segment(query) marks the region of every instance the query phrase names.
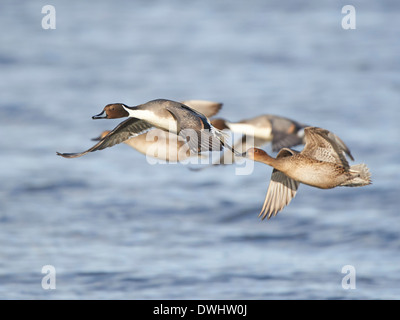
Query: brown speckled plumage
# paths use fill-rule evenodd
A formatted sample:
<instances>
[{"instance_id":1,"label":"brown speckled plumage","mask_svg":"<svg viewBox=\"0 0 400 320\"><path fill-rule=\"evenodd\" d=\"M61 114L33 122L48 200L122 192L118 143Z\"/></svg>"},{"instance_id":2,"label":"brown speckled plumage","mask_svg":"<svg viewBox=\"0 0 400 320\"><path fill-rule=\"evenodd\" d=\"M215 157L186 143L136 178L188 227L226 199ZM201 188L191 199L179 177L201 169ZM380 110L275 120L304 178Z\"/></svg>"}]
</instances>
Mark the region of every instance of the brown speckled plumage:
<instances>
[{"instance_id":1,"label":"brown speckled plumage","mask_svg":"<svg viewBox=\"0 0 400 320\"><path fill-rule=\"evenodd\" d=\"M262 219L274 216L287 205L294 197L300 183L323 189L328 189L340 186L347 186L351 187L364 186L371 183L369 170L365 164L361 164L350 166L347 161L345 156L347 148L339 138L327 130L315 127L308 127L304 129L305 133L305 146L303 150L299 152L286 148L281 149L276 158L270 157L267 153L260 149L254 148L248 150L246 154L250 159L270 165L274 168L272 174L270 183L260 215Z\"/></svg>"}]
</instances>

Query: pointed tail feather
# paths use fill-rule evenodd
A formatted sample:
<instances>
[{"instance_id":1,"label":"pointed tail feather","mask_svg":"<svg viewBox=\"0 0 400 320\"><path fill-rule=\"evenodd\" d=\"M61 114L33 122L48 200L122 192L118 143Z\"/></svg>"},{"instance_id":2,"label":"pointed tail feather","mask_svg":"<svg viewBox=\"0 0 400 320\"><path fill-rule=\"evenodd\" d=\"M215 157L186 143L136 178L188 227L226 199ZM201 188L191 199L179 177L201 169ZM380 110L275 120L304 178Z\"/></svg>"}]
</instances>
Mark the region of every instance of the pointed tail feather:
<instances>
[{"instance_id":1,"label":"pointed tail feather","mask_svg":"<svg viewBox=\"0 0 400 320\"><path fill-rule=\"evenodd\" d=\"M350 167L350 171L354 176L354 177L346 182L343 186L354 187L356 187L368 185L372 183L371 178L371 174L368 168L365 164L355 164L357 165L353 165Z\"/></svg>"}]
</instances>

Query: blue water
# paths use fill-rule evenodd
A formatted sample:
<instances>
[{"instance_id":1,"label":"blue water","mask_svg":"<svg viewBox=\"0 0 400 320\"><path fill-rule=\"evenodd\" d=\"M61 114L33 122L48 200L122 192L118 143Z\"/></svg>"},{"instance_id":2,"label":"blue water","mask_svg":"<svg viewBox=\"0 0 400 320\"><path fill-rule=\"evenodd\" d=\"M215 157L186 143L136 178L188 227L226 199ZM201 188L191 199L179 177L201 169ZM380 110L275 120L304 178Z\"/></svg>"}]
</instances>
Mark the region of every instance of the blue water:
<instances>
[{"instance_id":1,"label":"blue water","mask_svg":"<svg viewBox=\"0 0 400 320\"><path fill-rule=\"evenodd\" d=\"M9 1L0 3L0 150L0 299L398 299L400 295L400 182L400 151L398 147L400 107L400 4L396 1L351 1L356 9L356 30L344 30L341 26L343 1L209 1L98 1L94 4L80 1ZM56 152L80 152L93 145L90 139L117 125L119 120L92 120L91 116L100 112L106 103L119 102L134 105L156 98L213 100L225 103L219 115L234 121L267 113L280 115L334 131L349 145L357 163L367 163L374 183L368 187L321 190L302 185L295 199L276 218L262 222L258 217L271 175L271 167L257 163L250 175L236 175L235 166L216 167L196 173L183 164L150 165L144 156L123 144L75 159L57 157ZM42 5L51 4L56 8L56 30L42 30ZM42 268L51 264L56 270L56 289L42 289ZM355 267L356 289L342 288L342 268L347 265Z\"/></svg>"}]
</instances>

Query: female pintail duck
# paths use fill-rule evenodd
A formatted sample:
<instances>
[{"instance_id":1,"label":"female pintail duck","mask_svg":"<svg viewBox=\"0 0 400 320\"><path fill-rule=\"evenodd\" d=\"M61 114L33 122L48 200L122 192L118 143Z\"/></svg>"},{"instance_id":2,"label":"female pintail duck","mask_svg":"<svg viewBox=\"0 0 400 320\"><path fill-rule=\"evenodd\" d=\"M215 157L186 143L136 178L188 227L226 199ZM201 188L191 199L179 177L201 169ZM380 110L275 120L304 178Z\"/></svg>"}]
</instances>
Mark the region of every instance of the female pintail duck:
<instances>
[{"instance_id":1,"label":"female pintail duck","mask_svg":"<svg viewBox=\"0 0 400 320\"><path fill-rule=\"evenodd\" d=\"M213 127L207 117L203 114L179 102L163 99L157 99L138 106L130 107L121 103L116 103L107 105L100 114L93 117L95 119L129 117L106 135L95 145L91 148L81 153L56 153L59 155L68 158L72 158L79 157L91 152L109 147L122 142L130 138L144 133L153 128L157 128L178 135L185 140L192 152L197 153L204 151L208 151L221 150L223 146L232 149L225 141L225 135L217 129ZM215 105L212 109L211 113L215 113Z\"/></svg>"},{"instance_id":2,"label":"female pintail duck","mask_svg":"<svg viewBox=\"0 0 400 320\"><path fill-rule=\"evenodd\" d=\"M250 148L244 155L253 160L267 164L274 168L271 177L271 179L262 209L259 216L263 218L274 216L287 205L288 205L296 193L300 183L323 189L328 189L340 186L354 187L363 186L371 184L370 173L365 164L360 164L349 166L345 156L345 150L335 135L327 130L315 127L308 127L304 129L305 135L305 146L303 150L299 152L286 148L281 149L275 159L262 150L257 148Z\"/></svg>"},{"instance_id":3,"label":"female pintail duck","mask_svg":"<svg viewBox=\"0 0 400 320\"><path fill-rule=\"evenodd\" d=\"M295 146L305 144L305 139L304 128L309 126L288 118L275 115L267 114L235 122L230 122L222 118L213 119L211 123L220 130L224 130L227 129L233 132L243 134L242 139L237 142L234 146L234 149L240 151L244 151L249 148L248 144L253 144L252 147L262 148L271 141L273 152L277 152L282 148L290 148ZM339 143L348 156L353 160L354 160L349 149L340 138L336 137L337 143Z\"/></svg>"}]
</instances>

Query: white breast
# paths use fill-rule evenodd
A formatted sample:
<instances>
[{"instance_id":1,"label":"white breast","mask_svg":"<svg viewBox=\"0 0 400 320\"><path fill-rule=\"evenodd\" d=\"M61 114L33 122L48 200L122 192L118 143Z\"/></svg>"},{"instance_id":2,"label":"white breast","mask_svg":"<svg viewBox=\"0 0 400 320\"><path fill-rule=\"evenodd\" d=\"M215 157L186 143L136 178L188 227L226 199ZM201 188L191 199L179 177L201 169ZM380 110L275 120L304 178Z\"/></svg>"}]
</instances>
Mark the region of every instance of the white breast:
<instances>
[{"instance_id":1,"label":"white breast","mask_svg":"<svg viewBox=\"0 0 400 320\"><path fill-rule=\"evenodd\" d=\"M177 131L177 123L175 119L174 119L172 115L165 117L161 117L157 115L152 111L148 110L136 110L126 109L129 113L130 116L144 120L161 129L171 132L176 133Z\"/></svg>"}]
</instances>

